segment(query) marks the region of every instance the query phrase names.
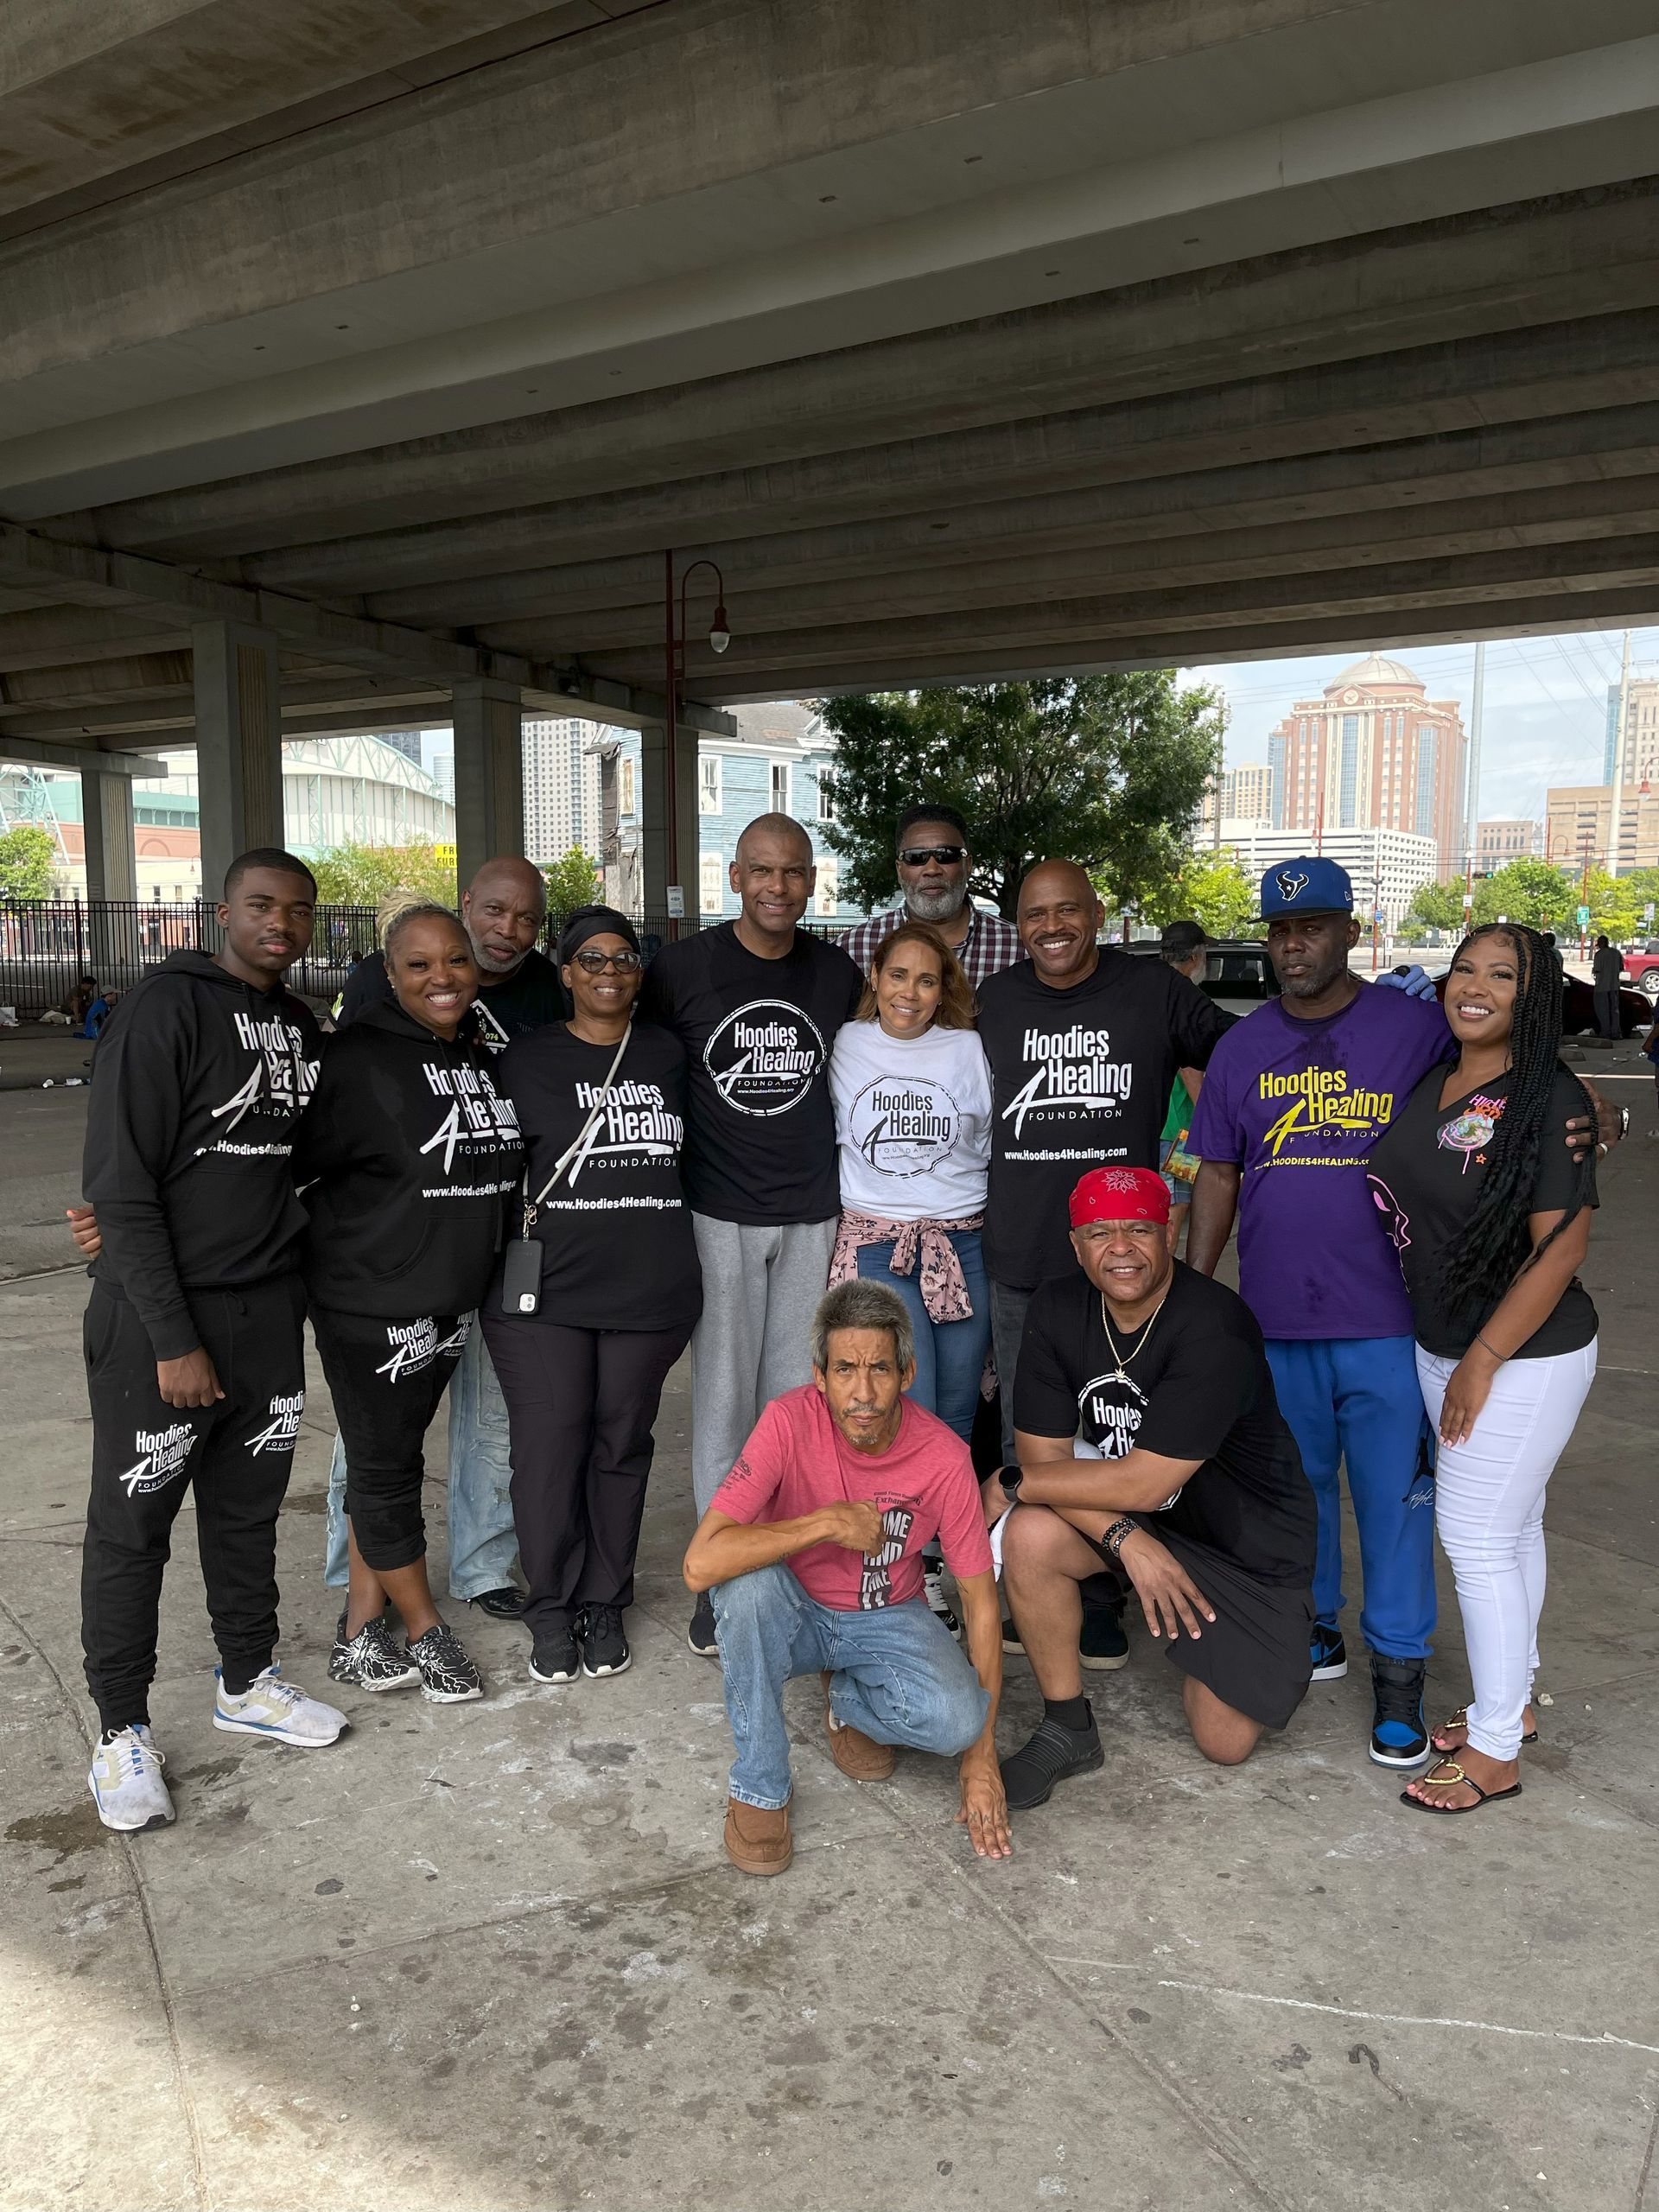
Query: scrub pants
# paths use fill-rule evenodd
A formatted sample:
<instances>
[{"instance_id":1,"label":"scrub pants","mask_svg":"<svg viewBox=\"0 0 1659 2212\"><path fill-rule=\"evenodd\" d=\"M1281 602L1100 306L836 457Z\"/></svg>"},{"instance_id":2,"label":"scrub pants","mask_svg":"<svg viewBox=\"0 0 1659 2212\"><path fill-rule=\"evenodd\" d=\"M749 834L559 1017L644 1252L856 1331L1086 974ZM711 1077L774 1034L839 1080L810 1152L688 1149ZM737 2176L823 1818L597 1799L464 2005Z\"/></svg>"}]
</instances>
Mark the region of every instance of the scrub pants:
<instances>
[{"instance_id":1,"label":"scrub pants","mask_svg":"<svg viewBox=\"0 0 1659 2212\"><path fill-rule=\"evenodd\" d=\"M1436 1611L1433 1575L1433 1480L1427 1454L1428 1434L1411 1336L1354 1339L1268 1339L1265 1346L1279 1403L1296 1440L1318 1506L1318 1548L1313 1590L1317 1621L1336 1625L1343 1608L1339 1466L1345 1463L1358 1533L1363 1584L1359 1629L1370 1649L1378 1656L1414 1661L1427 1657Z\"/></svg>"}]
</instances>

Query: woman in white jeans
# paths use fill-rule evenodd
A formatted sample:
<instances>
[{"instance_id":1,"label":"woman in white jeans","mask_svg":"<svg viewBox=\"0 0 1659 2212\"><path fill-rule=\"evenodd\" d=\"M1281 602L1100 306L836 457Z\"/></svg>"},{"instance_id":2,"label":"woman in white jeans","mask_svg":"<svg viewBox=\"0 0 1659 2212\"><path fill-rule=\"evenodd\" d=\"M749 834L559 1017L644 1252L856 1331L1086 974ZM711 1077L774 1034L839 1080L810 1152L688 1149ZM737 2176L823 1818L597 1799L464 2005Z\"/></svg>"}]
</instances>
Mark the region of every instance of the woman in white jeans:
<instances>
[{"instance_id":1,"label":"woman in white jeans","mask_svg":"<svg viewBox=\"0 0 1659 2212\"><path fill-rule=\"evenodd\" d=\"M1370 1180L1398 1249L1413 1310L1418 1371L1427 1410L1439 1432L1435 1526L1454 1571L1473 1686L1471 1702L1432 1734L1441 1759L1402 1793L1405 1803L1440 1815L1462 1814L1519 1794L1519 1748L1536 1736L1530 1700L1546 1574L1542 1522L1546 1487L1595 1375L1597 1314L1576 1274L1586 1251L1595 1192L1592 1160L1574 1160L1561 1140L1567 1122L1589 1109L1585 1089L1558 1061L1561 998L1560 959L1535 931L1513 924L1478 929L1457 950L1445 989L1445 1010L1460 1055L1427 1076L1372 1150Z\"/></svg>"}]
</instances>

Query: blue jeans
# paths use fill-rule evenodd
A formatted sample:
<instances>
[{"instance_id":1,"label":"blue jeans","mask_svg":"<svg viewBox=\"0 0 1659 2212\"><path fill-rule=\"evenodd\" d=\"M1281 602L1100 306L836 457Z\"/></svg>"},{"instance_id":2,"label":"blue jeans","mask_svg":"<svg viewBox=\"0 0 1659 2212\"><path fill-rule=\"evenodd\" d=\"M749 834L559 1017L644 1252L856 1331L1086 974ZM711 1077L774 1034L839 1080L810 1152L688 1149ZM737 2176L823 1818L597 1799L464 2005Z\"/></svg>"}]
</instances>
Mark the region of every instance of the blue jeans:
<instances>
[{"instance_id":1,"label":"blue jeans","mask_svg":"<svg viewBox=\"0 0 1659 2212\"><path fill-rule=\"evenodd\" d=\"M1318 1548L1313 1596L1319 1621L1336 1624L1343 1607L1339 1466L1345 1463L1357 1529L1364 1582L1359 1628L1370 1651L1382 1656L1413 1660L1427 1656L1437 1613L1433 1572L1433 1482L1423 1470L1423 1446L1427 1432L1411 1336L1368 1339L1268 1339L1266 1348L1281 1409L1294 1433L1318 1505Z\"/></svg>"},{"instance_id":2,"label":"blue jeans","mask_svg":"<svg viewBox=\"0 0 1659 2212\"><path fill-rule=\"evenodd\" d=\"M448 1390L448 1593L464 1601L509 1585L518 1549L510 1497L511 1466L507 1410L475 1318ZM331 1587L345 1587L348 1580L347 1521L345 1507L346 1460L343 1445L337 1433L330 1471L327 1501L325 1582Z\"/></svg>"},{"instance_id":3,"label":"blue jeans","mask_svg":"<svg viewBox=\"0 0 1659 2212\"><path fill-rule=\"evenodd\" d=\"M836 1717L879 1742L954 1757L976 1741L984 1726L989 1698L951 1636L920 1599L880 1610L831 1609L811 1600L787 1565L779 1562L734 1578L712 1591L727 1707L737 1751L728 1783L731 1796L768 1810L787 1804L791 1793L790 1743L782 1702L784 1686L792 1677L831 1669L830 1703Z\"/></svg>"},{"instance_id":4,"label":"blue jeans","mask_svg":"<svg viewBox=\"0 0 1659 2212\"><path fill-rule=\"evenodd\" d=\"M966 1443L970 1440L991 1325L989 1292L982 1262L980 1231L946 1232L959 1257L973 1310L969 1317L951 1323L934 1323L927 1313L921 1289L919 1265L908 1275L892 1273L893 1243L861 1246L857 1255L859 1277L878 1281L900 1295L911 1317L916 1345L916 1376L908 1394L916 1402L935 1414Z\"/></svg>"}]
</instances>

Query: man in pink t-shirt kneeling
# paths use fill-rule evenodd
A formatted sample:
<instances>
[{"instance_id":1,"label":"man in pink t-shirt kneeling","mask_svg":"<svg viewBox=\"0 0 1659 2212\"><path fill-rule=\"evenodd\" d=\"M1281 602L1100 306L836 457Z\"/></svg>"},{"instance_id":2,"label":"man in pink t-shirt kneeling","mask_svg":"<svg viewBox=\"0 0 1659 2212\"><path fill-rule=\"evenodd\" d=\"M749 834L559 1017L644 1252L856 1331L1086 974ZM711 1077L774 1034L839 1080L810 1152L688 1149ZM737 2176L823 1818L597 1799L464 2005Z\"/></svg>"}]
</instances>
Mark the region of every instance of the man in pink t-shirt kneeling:
<instances>
[{"instance_id":1,"label":"man in pink t-shirt kneeling","mask_svg":"<svg viewBox=\"0 0 1659 2212\"><path fill-rule=\"evenodd\" d=\"M771 1402L702 1519L684 1560L684 1580L694 1592L712 1589L727 1706L738 1754L731 1770L724 1845L734 1863L750 1874L780 1874L791 1859L790 1747L782 1701L786 1681L817 1669L823 1682L830 1752L850 1779L872 1781L892 1774L895 1745L961 1757L959 1815L980 1856L1006 1856L1012 1849L994 1734L1001 1677L1001 1624L983 1512L968 1448L944 1423L903 1395L914 1376L913 1337L905 1304L886 1287L859 1279L836 1286L818 1304L812 1327L813 1382ZM923 1597L923 1553L937 1539L957 1585L971 1667Z\"/></svg>"}]
</instances>

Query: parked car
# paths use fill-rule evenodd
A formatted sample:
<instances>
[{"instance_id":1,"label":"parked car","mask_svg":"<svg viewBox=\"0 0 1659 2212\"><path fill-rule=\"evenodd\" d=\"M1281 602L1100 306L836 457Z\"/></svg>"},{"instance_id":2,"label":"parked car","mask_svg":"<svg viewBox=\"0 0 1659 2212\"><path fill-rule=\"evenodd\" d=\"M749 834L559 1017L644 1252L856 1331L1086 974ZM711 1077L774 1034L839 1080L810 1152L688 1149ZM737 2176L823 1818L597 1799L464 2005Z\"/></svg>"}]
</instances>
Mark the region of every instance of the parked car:
<instances>
[{"instance_id":1,"label":"parked car","mask_svg":"<svg viewBox=\"0 0 1659 2212\"><path fill-rule=\"evenodd\" d=\"M1659 940L1652 940L1639 947L1632 947L1624 953L1623 981L1631 984L1650 1001L1659 1001Z\"/></svg>"},{"instance_id":2,"label":"parked car","mask_svg":"<svg viewBox=\"0 0 1659 2212\"><path fill-rule=\"evenodd\" d=\"M1206 948L1206 967L1198 986L1224 1010L1239 1015L1248 1014L1267 999L1280 996L1280 987L1262 940L1213 940ZM1133 956L1159 957L1160 950L1156 939L1143 939L1122 948Z\"/></svg>"}]
</instances>

